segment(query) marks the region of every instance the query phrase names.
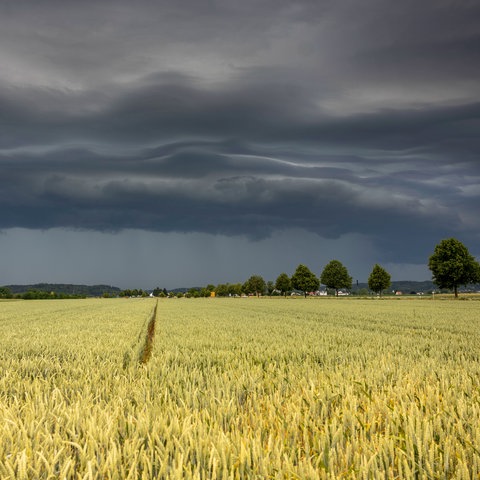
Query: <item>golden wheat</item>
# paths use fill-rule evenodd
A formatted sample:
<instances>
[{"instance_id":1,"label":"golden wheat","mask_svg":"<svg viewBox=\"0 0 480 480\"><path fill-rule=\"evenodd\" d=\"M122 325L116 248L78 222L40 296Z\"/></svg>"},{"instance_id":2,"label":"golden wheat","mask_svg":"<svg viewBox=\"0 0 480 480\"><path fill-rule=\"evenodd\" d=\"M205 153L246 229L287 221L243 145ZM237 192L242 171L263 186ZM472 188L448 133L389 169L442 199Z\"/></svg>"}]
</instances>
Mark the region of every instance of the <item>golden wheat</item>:
<instances>
[{"instance_id":1,"label":"golden wheat","mask_svg":"<svg viewBox=\"0 0 480 480\"><path fill-rule=\"evenodd\" d=\"M289 478L322 479L351 478L480 478L480 333L477 302L368 300L305 299L166 299L159 302L152 356L146 364L137 363L156 304L151 299L7 302L0 306L0 335L2 339L0 393L0 479L34 478L191 479Z\"/></svg>"}]
</instances>

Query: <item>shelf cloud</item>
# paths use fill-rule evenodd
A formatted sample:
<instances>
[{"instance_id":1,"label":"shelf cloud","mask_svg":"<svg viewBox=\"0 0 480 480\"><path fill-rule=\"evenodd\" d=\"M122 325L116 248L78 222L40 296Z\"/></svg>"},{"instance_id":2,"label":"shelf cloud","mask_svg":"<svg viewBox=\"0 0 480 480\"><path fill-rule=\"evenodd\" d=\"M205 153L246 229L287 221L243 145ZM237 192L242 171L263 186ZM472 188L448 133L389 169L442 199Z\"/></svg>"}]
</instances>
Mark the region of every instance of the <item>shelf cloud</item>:
<instances>
[{"instance_id":1,"label":"shelf cloud","mask_svg":"<svg viewBox=\"0 0 480 480\"><path fill-rule=\"evenodd\" d=\"M352 242L351 249L369 248L368 256L357 250L357 270L365 277L372 261L400 265L424 265L438 240L455 235L479 255L480 221L475 213L480 203L480 7L471 2L368 2L220 2L206 5L199 2L33 2L5 3L0 6L0 193L0 230L8 233L51 231L53 249L59 229L118 237L134 230L145 234L184 235L193 250L200 235L222 238L226 245L242 238L251 244L251 269L256 265L255 243L270 242L274 249L276 236L290 233L312 239L304 263L330 261L313 248L339 240L344 255L347 238L363 238L365 243ZM219 252L208 251L213 263ZM274 276L276 265L264 274Z\"/></svg>"}]
</instances>

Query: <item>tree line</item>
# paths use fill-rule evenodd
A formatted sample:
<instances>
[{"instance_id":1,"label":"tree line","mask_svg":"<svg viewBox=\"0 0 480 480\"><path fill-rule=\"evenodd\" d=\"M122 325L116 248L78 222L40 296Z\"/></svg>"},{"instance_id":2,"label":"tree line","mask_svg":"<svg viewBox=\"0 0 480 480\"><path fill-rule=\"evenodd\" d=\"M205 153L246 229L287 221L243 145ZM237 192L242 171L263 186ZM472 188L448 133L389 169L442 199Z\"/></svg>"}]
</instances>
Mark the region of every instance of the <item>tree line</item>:
<instances>
[{"instance_id":1,"label":"tree line","mask_svg":"<svg viewBox=\"0 0 480 480\"><path fill-rule=\"evenodd\" d=\"M39 290L35 289L30 289L25 292L21 293L13 293L11 289L7 287L0 287L0 298L7 299L15 299L33 300L56 299L77 299L86 298L86 295L76 295L59 292Z\"/></svg>"},{"instance_id":2,"label":"tree line","mask_svg":"<svg viewBox=\"0 0 480 480\"><path fill-rule=\"evenodd\" d=\"M334 259L325 266L319 278L304 264L299 264L292 276L284 272L279 275L275 281L265 281L261 275L253 275L243 283L209 285L200 289L192 289L185 293L186 296L199 297L210 297L214 291L216 296L264 295L277 293L285 296L294 290L302 292L305 297L310 294L318 291L321 284L334 291L337 297L341 289L352 289L352 279L346 267L339 261ZM428 266L432 273L433 281L439 288L451 290L458 298L458 286L480 283L480 265L461 242L453 237L441 241L435 248L434 253L429 257ZM391 275L380 264L375 264L368 278L368 288L379 296L391 285ZM162 292L166 296L172 293Z\"/></svg>"},{"instance_id":3,"label":"tree line","mask_svg":"<svg viewBox=\"0 0 480 480\"><path fill-rule=\"evenodd\" d=\"M153 292L153 296L166 297L210 297L214 294L220 297L250 295L286 295L294 291L301 292L305 297L316 293L322 284L331 289L338 295L340 289L350 289L352 285L352 278L349 274L347 269L339 260L332 260L324 269L319 278L304 264L299 264L292 277L282 272L275 281L265 281L261 275L252 275L244 283L223 283L216 286L211 284L201 288L192 288L185 292L166 291L157 287ZM369 279L369 288L373 291L380 293L390 286L390 274L376 264Z\"/></svg>"},{"instance_id":4,"label":"tree line","mask_svg":"<svg viewBox=\"0 0 480 480\"><path fill-rule=\"evenodd\" d=\"M228 283L215 286L211 284L201 288L193 288L185 292L169 292L165 289L155 288L152 295L159 297L174 296L203 297L211 297L213 292L216 296L230 296L275 294L286 295L295 290L303 293L305 297L313 292L317 292L321 284L334 291L337 297L340 289L352 289L352 279L346 267L339 260L332 260L324 268L319 278L305 264L299 264L292 276L284 272L279 275L275 281L265 281L261 275L253 275L243 283ZM429 258L428 265L432 273L433 281L439 288L451 290L458 298L458 288L463 285L480 283L480 265L461 242L454 238L442 240L435 248L434 252ZM0 298L46 299L85 298L85 295L67 294L63 292L48 291L41 289L32 289L21 294L15 294L7 287L0 287ZM380 295L391 285L391 275L380 265L375 263L368 279L368 286L371 291ZM138 296L145 297L151 294L141 289L129 289L121 291L112 291L113 287L109 287L103 294L104 297L115 296Z\"/></svg>"},{"instance_id":5,"label":"tree line","mask_svg":"<svg viewBox=\"0 0 480 480\"><path fill-rule=\"evenodd\" d=\"M301 292L306 297L317 292L321 284L325 285L328 289L334 290L336 297L341 289L352 289L352 278L349 273L347 268L339 261L335 259L329 262L324 268L319 278L305 264L299 264L291 277L283 271L274 282L265 282L260 275L252 275L242 286L242 293L249 294L259 295L267 293L271 295L274 292L285 296L293 291ZM381 292L390 286L390 275L380 265L376 265L369 278L369 288L376 292Z\"/></svg>"}]
</instances>

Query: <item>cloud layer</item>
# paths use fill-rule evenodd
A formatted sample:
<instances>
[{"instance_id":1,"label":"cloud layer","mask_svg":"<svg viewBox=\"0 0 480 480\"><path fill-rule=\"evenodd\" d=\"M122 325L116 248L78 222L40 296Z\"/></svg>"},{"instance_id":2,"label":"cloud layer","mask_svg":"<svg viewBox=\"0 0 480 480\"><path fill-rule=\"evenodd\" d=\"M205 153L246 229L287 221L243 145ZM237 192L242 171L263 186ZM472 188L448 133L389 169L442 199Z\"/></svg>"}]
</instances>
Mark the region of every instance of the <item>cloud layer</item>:
<instances>
[{"instance_id":1,"label":"cloud layer","mask_svg":"<svg viewBox=\"0 0 480 480\"><path fill-rule=\"evenodd\" d=\"M474 2L368 2L215 2L206 7L200 2L29 2L4 2L0 8L0 102L0 229L24 228L31 229L64 228L108 232L136 229L156 232L201 233L262 239L290 229L318 234L319 238L334 239L350 234L369 237L383 263L421 263L439 239L455 235L479 253L480 223L476 214L480 200L480 7Z\"/></svg>"}]
</instances>

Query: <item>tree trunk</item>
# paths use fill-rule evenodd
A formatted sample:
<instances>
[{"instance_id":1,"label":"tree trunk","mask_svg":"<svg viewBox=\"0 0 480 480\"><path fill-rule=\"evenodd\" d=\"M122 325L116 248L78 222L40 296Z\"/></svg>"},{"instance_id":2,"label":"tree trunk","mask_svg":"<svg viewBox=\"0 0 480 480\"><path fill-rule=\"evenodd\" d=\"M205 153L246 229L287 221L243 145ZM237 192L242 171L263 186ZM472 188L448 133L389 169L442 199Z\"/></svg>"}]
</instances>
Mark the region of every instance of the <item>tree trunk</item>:
<instances>
[{"instance_id":1,"label":"tree trunk","mask_svg":"<svg viewBox=\"0 0 480 480\"><path fill-rule=\"evenodd\" d=\"M454 287L454 292L455 298L458 298L458 288L456 284Z\"/></svg>"}]
</instances>

